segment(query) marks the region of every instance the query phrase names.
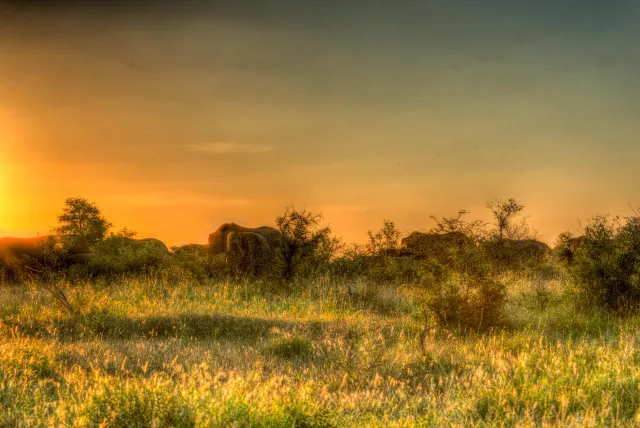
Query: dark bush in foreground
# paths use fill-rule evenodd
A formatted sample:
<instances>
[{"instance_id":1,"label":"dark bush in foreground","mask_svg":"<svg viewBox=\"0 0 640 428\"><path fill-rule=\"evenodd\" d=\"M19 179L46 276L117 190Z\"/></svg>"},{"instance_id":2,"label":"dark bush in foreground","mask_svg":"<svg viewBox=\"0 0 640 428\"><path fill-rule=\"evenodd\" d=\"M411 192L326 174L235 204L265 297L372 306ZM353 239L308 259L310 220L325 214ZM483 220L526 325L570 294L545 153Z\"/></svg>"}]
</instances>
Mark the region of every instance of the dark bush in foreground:
<instances>
[{"instance_id":1,"label":"dark bush in foreground","mask_svg":"<svg viewBox=\"0 0 640 428\"><path fill-rule=\"evenodd\" d=\"M640 217L630 217L625 219L625 225L620 225L619 219L611 220L605 216L597 216L591 219L585 230L585 240L576 253L574 263L570 270L577 288L586 298L589 303L595 303L616 310L627 309L640 305Z\"/></svg>"}]
</instances>

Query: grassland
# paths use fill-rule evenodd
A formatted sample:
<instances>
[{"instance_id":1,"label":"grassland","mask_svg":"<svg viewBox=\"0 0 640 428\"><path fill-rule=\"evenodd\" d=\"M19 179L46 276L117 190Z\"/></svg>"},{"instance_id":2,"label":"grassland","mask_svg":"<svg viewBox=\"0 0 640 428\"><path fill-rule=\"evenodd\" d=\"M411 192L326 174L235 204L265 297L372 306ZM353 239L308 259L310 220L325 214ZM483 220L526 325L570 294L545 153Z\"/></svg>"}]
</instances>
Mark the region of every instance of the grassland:
<instances>
[{"instance_id":1,"label":"grassland","mask_svg":"<svg viewBox=\"0 0 640 428\"><path fill-rule=\"evenodd\" d=\"M615 318L598 311L579 310L562 274L544 278L526 274L505 278L510 288L505 326L485 333L455 331L437 327L430 330L423 350L418 338L423 328L420 303L407 288L379 287L359 283L348 289L342 284L306 283L284 293L263 285L218 283L206 285L138 279L72 286L66 292L77 314L71 315L37 284L0 287L0 426L101 426L106 427L161 426L266 427L570 425L592 426L615 425L633 426L640 423L640 318Z\"/></svg>"}]
</instances>

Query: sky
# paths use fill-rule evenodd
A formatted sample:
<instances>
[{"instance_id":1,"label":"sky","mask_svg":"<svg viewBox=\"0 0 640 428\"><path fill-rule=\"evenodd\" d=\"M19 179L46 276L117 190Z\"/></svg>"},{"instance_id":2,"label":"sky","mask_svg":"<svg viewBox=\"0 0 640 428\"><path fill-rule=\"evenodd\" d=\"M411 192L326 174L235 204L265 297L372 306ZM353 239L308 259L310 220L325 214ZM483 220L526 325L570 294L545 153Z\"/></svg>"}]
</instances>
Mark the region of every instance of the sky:
<instances>
[{"instance_id":1,"label":"sky","mask_svg":"<svg viewBox=\"0 0 640 428\"><path fill-rule=\"evenodd\" d=\"M640 5L633 1L334 1L140 1L136 2L0 1L0 236L33 236L50 232L67 197L85 197L95 202L115 227L137 230L140 237L156 237L171 245L206 242L209 233L230 220L248 226L268 225L290 205L321 213L334 232L348 241L363 242L369 229L379 229L384 218L393 220L402 231L426 230L434 225L428 216L453 216L462 208L470 212L469 219L490 220L485 204L491 199L513 197L523 204L530 223L549 244L564 230L576 232L594 213L629 214L640 202L637 184L640 180L640 52Z\"/></svg>"}]
</instances>

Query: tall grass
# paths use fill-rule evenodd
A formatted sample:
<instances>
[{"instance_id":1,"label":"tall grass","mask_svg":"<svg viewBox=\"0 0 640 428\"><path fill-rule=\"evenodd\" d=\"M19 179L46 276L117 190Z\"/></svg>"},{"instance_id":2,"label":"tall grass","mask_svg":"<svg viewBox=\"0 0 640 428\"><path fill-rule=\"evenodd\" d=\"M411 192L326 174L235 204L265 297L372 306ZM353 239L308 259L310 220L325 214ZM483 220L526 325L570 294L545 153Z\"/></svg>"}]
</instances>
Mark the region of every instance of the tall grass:
<instances>
[{"instance_id":1,"label":"tall grass","mask_svg":"<svg viewBox=\"0 0 640 428\"><path fill-rule=\"evenodd\" d=\"M407 288L363 283L302 282L282 291L265 284L217 282L202 286L193 281L144 276L114 282L61 284L77 314L70 314L36 284L0 287L0 426L276 427L561 425L599 426L608 425L636 426L640 421L640 336L637 317L618 318L599 311L586 312L567 291L566 275L539 271L502 277L508 288L505 325L483 333L437 327L431 330L423 348L418 339L424 327L421 302Z\"/></svg>"}]
</instances>

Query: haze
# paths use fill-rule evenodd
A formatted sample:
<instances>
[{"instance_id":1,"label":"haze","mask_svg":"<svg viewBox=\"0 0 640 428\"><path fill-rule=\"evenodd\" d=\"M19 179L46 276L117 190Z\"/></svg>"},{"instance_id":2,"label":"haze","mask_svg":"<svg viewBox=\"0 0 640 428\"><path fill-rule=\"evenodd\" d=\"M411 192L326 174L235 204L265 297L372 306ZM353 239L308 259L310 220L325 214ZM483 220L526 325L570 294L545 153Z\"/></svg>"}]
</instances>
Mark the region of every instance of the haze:
<instances>
[{"instance_id":1,"label":"haze","mask_svg":"<svg viewBox=\"0 0 640 428\"><path fill-rule=\"evenodd\" d=\"M487 219L486 201L498 197L513 197L525 204L530 223L550 244L561 230L576 230L580 221L596 213L625 214L640 203L637 190L639 179L640 58L636 46L640 36L640 9L635 2L575 1L556 2L414 2L226 1L206 2L143 2L133 5L92 6L88 3L0 2L0 236L32 236L49 232L67 196L80 196L96 202L117 228L125 226L173 245L206 241L207 235L223 222L232 221L250 226L269 224L290 204L323 213L336 234L348 241L363 241L367 229L377 229L385 218L394 220L403 231L430 228L429 214L453 215L460 209L470 210L472 218Z\"/></svg>"}]
</instances>

